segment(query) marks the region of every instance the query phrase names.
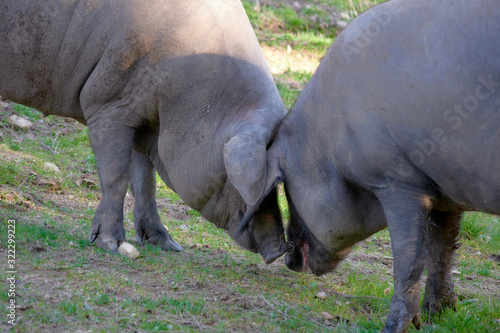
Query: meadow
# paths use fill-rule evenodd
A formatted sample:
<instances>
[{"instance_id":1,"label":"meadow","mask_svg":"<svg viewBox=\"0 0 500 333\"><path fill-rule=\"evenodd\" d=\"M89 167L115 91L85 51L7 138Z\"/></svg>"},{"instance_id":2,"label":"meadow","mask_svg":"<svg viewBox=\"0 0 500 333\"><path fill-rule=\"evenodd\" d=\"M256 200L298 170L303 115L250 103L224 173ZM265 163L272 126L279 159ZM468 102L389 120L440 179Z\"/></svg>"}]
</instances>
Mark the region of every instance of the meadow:
<instances>
[{"instance_id":1,"label":"meadow","mask_svg":"<svg viewBox=\"0 0 500 333\"><path fill-rule=\"evenodd\" d=\"M101 197L95 158L90 148L87 128L73 120L54 116L44 117L37 110L5 101L0 104L0 300L0 330L18 332L352 332L376 332L382 329L387 318L393 290L392 255L387 229L360 243L335 271L320 277L307 273L296 273L288 270L281 259L267 266L259 256L237 246L224 230L218 229L189 207L157 177L159 214L172 236L183 248L182 253L165 252L149 244L139 247L140 257L134 260L104 251L89 243L88 236L93 215ZM260 2L244 0L244 5L265 54L286 107L290 109L334 39L344 26L361 12L378 2L365 0L283 1L268 0ZM457 311L446 309L440 317L424 318L423 332L500 332L500 217L478 213L465 213L453 276L458 297ZM133 228L133 196L126 196L124 222L128 241L137 245ZM5 120L13 114L23 117L35 125L29 130L16 129ZM9 305L12 299L10 277L15 269L15 326L9 323ZM286 201L281 189L280 201L285 221L288 217ZM15 262L7 254L15 243ZM15 224L15 239L7 230ZM58 171L45 162L56 164Z\"/></svg>"}]
</instances>

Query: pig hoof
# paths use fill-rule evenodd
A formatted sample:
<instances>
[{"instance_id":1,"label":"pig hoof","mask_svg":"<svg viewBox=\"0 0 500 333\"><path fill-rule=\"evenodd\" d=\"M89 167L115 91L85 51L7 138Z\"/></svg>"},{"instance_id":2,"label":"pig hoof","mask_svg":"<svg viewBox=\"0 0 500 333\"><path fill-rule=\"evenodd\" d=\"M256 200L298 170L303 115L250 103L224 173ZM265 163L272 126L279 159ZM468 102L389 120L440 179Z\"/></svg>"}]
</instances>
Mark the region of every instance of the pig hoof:
<instances>
[{"instance_id":1,"label":"pig hoof","mask_svg":"<svg viewBox=\"0 0 500 333\"><path fill-rule=\"evenodd\" d=\"M450 294L433 297L427 297L427 295L424 296L424 300L421 307L422 311L428 314L430 320L431 316L439 315L446 308L450 308L455 311L457 311L456 303L457 301L455 294L452 291Z\"/></svg>"},{"instance_id":2,"label":"pig hoof","mask_svg":"<svg viewBox=\"0 0 500 333\"><path fill-rule=\"evenodd\" d=\"M173 251L177 252L182 251L182 247L175 241L172 239L168 239L166 240L161 242L160 245L161 248L166 251Z\"/></svg>"},{"instance_id":3,"label":"pig hoof","mask_svg":"<svg viewBox=\"0 0 500 333\"><path fill-rule=\"evenodd\" d=\"M169 251L173 251L177 252L182 251L182 247L168 234L166 235L156 235L152 237L146 239L145 237L144 242L147 242L153 245L159 245L162 250ZM143 243L143 239L136 237L138 240L140 239L139 245Z\"/></svg>"},{"instance_id":4,"label":"pig hoof","mask_svg":"<svg viewBox=\"0 0 500 333\"><path fill-rule=\"evenodd\" d=\"M420 317L420 315L418 315L414 317L412 321L413 324L417 330L420 330L421 326Z\"/></svg>"},{"instance_id":5,"label":"pig hoof","mask_svg":"<svg viewBox=\"0 0 500 333\"><path fill-rule=\"evenodd\" d=\"M118 252L118 241L115 237L99 235L97 239L97 246L111 252Z\"/></svg>"},{"instance_id":6,"label":"pig hoof","mask_svg":"<svg viewBox=\"0 0 500 333\"><path fill-rule=\"evenodd\" d=\"M417 330L420 330L421 325L420 320L421 317L417 307L412 304L401 301L393 301L391 304L389 315L385 326L382 333L404 333L408 332L410 324L413 324Z\"/></svg>"}]
</instances>

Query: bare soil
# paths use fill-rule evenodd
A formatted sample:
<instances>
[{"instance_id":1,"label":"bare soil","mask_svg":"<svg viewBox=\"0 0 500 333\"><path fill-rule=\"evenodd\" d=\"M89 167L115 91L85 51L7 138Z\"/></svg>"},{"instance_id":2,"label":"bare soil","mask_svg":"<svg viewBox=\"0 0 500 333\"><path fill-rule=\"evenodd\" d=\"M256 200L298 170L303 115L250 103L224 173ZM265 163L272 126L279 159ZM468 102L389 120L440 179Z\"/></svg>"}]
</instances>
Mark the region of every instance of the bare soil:
<instances>
[{"instance_id":1,"label":"bare soil","mask_svg":"<svg viewBox=\"0 0 500 333\"><path fill-rule=\"evenodd\" d=\"M18 270L21 274L18 288L19 302L18 310L22 317L23 312L30 310L41 301L56 308L60 303L87 294L85 276L88 274L129 281L128 287L121 285L104 290L119 304L127 300L138 301L145 297L159 297L166 295L173 297L209 293L205 300L207 307L229 306L244 309L261 309L263 316L276 305L264 298L238 293L225 282L208 277L202 280L187 276L180 282L170 282L168 275L174 273L177 263L195 263L200 269L207 268L215 270L236 269L223 261L228 256L235 262L244 262L244 258L230 254L222 248L213 248L195 242L184 244L184 251L176 255L175 259L161 259L165 264L164 276L158 276L156 272L135 269L126 263L99 251L91 250L87 251L86 263L81 267L67 266L64 262L72 262L80 250L73 244L64 244L56 251L46 243L34 239L27 244L30 253L44 262L43 266L34 267L20 260ZM59 212L52 215L52 219L57 225L48 225L46 220L36 216L25 222L58 231L57 223L69 223L70 233L85 238L88 231L77 221L92 218L83 212L88 208L95 208L100 198L99 192L85 186L80 186L79 191L95 193L94 199L89 199L84 195L76 195L67 190L62 190L58 187L52 188L33 182L34 190L27 192L5 185L0 186L0 219L13 218L23 221L23 214L47 211L47 202L51 202ZM390 252L390 242L379 239L369 239L361 244L343 263L338 270L317 279L325 293L326 298L341 297L346 301L359 296L338 294L337 288L347 284L346 275L354 272L365 275L381 274L380 283L392 284L392 258L384 253ZM462 279L455 278L458 295L464 300L472 297L498 295L498 279L474 274ZM256 280L266 281L276 277L283 278L283 258L272 264L244 264L236 268L249 276L238 282L238 286L252 288ZM188 206L181 202L172 203L169 199L158 198L158 206L167 225L170 220L186 221L191 217ZM173 314L170 320L179 325L187 326L199 331L211 331L216 322L202 321L196 316L179 317ZM105 328L97 322L89 327L76 322L68 330L53 323L36 326L46 332L74 331ZM36 135L37 131L43 131L46 125L37 125L37 128L27 131L19 131L4 127L0 130L1 137L14 136L19 142ZM23 160L29 157L20 152L2 150L0 154L3 161ZM331 318L324 314L309 320L316 325L325 328L340 318ZM82 125L67 119L61 130L70 132L82 130ZM498 262L498 255L477 253L477 260ZM234 331L256 331L251 323L240 323L234 327ZM134 198L128 194L125 201L125 216L132 211ZM289 284L290 294L299 287L292 277L284 278ZM167 314L151 309L147 316L162 318ZM82 174L80 178L98 181L96 174ZM4 209L15 210L17 216L4 216ZM362 308L360 315L371 316L371 308ZM133 222L126 218L125 225L127 230L133 229ZM117 317L131 315L118 309ZM459 249L457 256L461 257L463 252L471 249ZM0 244L0 253L7 251L5 245ZM57 185L62 179L48 179ZM30 175L31 170L22 170L23 175ZM3 321L2 329L9 328ZM3 262L6 255L0 254Z\"/></svg>"},{"instance_id":2,"label":"bare soil","mask_svg":"<svg viewBox=\"0 0 500 333\"><path fill-rule=\"evenodd\" d=\"M75 244L64 244L56 250L46 243L34 239L28 243L29 252L43 263L35 268L19 260L18 269L21 273L18 289L20 315L36 306L38 301L43 301L55 308L62 302L90 292L86 289L85 278L87 274L126 280L131 283L104 290L112 295L118 304L127 300L139 300L144 297L181 296L188 294L210 294L206 298L207 307L218 307L222 304L241 309L260 309L263 317L278 306L263 297L238 293L233 286L209 276L202 280L187 276L179 282L168 276L175 274L175 266L179 263L194 263L195 267L217 270L231 269L243 271L247 277L238 282L238 286L255 288L255 281L266 281L274 277L280 277L288 284L290 294L302 287L297 284L294 275L283 275L283 258L270 265L261 264L245 264L244 258L230 253L222 248L213 248L195 242L183 244L184 250L173 258L169 256L160 259L166 266L159 277L157 270L138 270L126 262L99 251L88 250L85 264L78 268L64 266L64 262L71 262L80 251ZM79 221L92 219L84 210L97 207L100 197L99 192L86 186L79 186L79 195L60 187L61 179L48 179L29 177L34 171L21 167L26 182L31 182L33 189L27 192L9 185L0 185L0 219L15 218L22 221L26 213L47 212L46 203L51 202L57 209L51 212L53 221L67 224L71 234L86 238L88 232ZM381 283L392 283L392 258L385 254L391 249L388 241L369 239L361 244L344 262L338 270L316 280L329 298L338 296L337 287L347 284L346 275L351 272L366 275L383 273ZM263 44L263 50L273 74L283 74L288 68L310 72L316 69L320 61L319 56L285 47L281 48L271 47ZM13 138L22 145L23 140L38 138L51 132L58 125L61 134L83 130L83 125L69 119L61 123L37 122L32 130L20 131L8 126L0 127L0 145L5 137ZM498 279L473 274L463 279L455 279L456 289L461 298L473 295L498 297ZM165 198L158 198L158 207L167 225L169 220L186 221L190 219L189 208L182 202L174 202ZM47 332L106 330L106 326L101 325L96 318L87 318L93 323L89 326L74 321L68 328L49 322L37 321L37 330ZM199 331L211 331L216 322L201 321L196 317L171 315L170 320L174 323L187 326ZM18 151L0 150L1 162L21 161L32 158ZM340 320L336 317L331 318L319 315L309 319L325 329ZM491 261L498 265L500 253L477 253L476 260ZM57 233L58 227L49 225L40 215L34 214L27 223L53 228ZM82 173L79 165L75 164L74 168L80 180L86 179L98 183L97 174ZM236 324L233 331L259 331L258 327L249 322ZM120 318L133 316L120 308L108 306L103 311L116 311L108 314ZM134 198L129 194L125 201L124 212L126 217L132 210ZM170 316L155 309L149 309L148 316L162 318ZM298 8L308 5L308 1L286 0ZM4 267L6 245L0 243L0 256ZM3 107L0 116L4 118L16 111ZM133 229L133 221L125 219L126 230ZM364 316L371 316L372 309L367 308L360 310ZM228 257L239 265L235 267L223 262ZM461 257L470 249L460 248L456 257ZM338 10L328 7L334 17L339 17ZM278 1L268 0L260 2L277 5ZM4 331L9 328L3 320L1 326ZM340 295L346 300L358 296ZM7 215L13 210L16 216ZM88 193L92 193L94 197L89 199Z\"/></svg>"}]
</instances>

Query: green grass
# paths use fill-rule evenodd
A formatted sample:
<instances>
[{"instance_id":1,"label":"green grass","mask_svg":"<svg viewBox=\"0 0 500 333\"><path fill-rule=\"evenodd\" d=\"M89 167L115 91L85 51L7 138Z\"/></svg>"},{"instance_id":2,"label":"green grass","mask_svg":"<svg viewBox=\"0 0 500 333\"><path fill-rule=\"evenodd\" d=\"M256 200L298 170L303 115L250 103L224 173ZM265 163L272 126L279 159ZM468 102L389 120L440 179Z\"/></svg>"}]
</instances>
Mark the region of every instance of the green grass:
<instances>
[{"instance_id":1,"label":"green grass","mask_svg":"<svg viewBox=\"0 0 500 333\"><path fill-rule=\"evenodd\" d=\"M482 241L481 237L487 229L488 224L485 220L483 214L472 214L468 213L470 214L465 214L464 219L463 217L461 228L460 235L464 238L468 240L475 241Z\"/></svg>"},{"instance_id":2,"label":"green grass","mask_svg":"<svg viewBox=\"0 0 500 333\"><path fill-rule=\"evenodd\" d=\"M188 209L180 221L164 209L160 209L161 219L184 250L178 253L165 252L148 244L138 248L142 255L135 261L101 250L87 241L91 222L101 195L99 188L80 186L74 184L84 175L98 181L95 158L89 146L88 130L83 126L59 117L44 117L34 109L14 104L14 111L36 123L36 135L11 129L3 123L0 150L0 256L5 259L7 239L7 219L15 219L18 281L16 293L19 321L14 332L91 330L95 332L135 331L238 332L376 332L382 329L387 317L393 291L390 239L387 230L381 231L355 248L348 258L333 272L321 277L291 272L280 261L267 267L260 256L241 249L227 234L202 218L198 212ZM459 299L457 312L447 310L422 328L422 332L491 332L499 330L500 308L498 289L500 282L500 265L490 258L500 255L500 224L496 216L469 212L464 218L461 234L461 247L457 250L454 280ZM243 0L244 5L260 40L270 47L285 48L289 45L296 50L319 57L324 54L337 34L336 29L326 31L319 26L320 20L313 22L313 15L325 20L325 11L312 2L310 7L298 11L283 3L254 9L253 2ZM275 78L286 107L290 109L312 73L291 68ZM178 196L164 185L157 176L157 197L161 207L173 207L182 211L186 208ZM337 6L352 18L374 1L325 0L326 4ZM134 242L133 213L126 207L125 216L126 237ZM278 196L284 220L290 219L285 196L281 187ZM44 170L43 163L47 161L54 163L61 169L60 173ZM39 178L56 183L56 189L37 185ZM0 301L5 304L9 299L4 283L0 288ZM326 299L315 297L319 292L326 292ZM9 328L3 320L0 324L2 332ZM1 307L0 316L5 319L6 307ZM1 271L0 278L4 282L8 273ZM276 32L269 30L277 22Z\"/></svg>"},{"instance_id":3,"label":"green grass","mask_svg":"<svg viewBox=\"0 0 500 333\"><path fill-rule=\"evenodd\" d=\"M13 103L11 103L11 105L14 109L17 112L18 116L23 116L28 117L29 121L35 122L39 120L43 117L41 113L34 109L30 107L19 104Z\"/></svg>"},{"instance_id":4,"label":"green grass","mask_svg":"<svg viewBox=\"0 0 500 333\"><path fill-rule=\"evenodd\" d=\"M16 183L16 179L19 172L19 168L16 162L7 162L0 165L0 185L5 185L10 184L12 185Z\"/></svg>"},{"instance_id":5,"label":"green grass","mask_svg":"<svg viewBox=\"0 0 500 333\"><path fill-rule=\"evenodd\" d=\"M287 70L284 74L276 75L276 84L281 97L287 109L291 110L300 93L302 89L310 79L312 77L312 73L301 71L295 71ZM296 83L293 87L287 82L292 82ZM298 85L300 87L295 87Z\"/></svg>"},{"instance_id":6,"label":"green grass","mask_svg":"<svg viewBox=\"0 0 500 333\"><path fill-rule=\"evenodd\" d=\"M326 0L321 3L340 10L327 11L318 4L312 1L308 5L297 8L289 4L280 2L272 2L271 5L263 5L256 7L254 1L244 0L242 2L249 18L261 42L263 41L270 45L285 45L289 44L300 50L306 50L319 52L324 54L331 44L333 40L339 32L335 25L331 24L333 12L343 12L346 17L341 19L350 21L362 12L375 4L383 2L382 0Z\"/></svg>"},{"instance_id":7,"label":"green grass","mask_svg":"<svg viewBox=\"0 0 500 333\"><path fill-rule=\"evenodd\" d=\"M461 240L464 246L477 247L484 249L485 253L491 253L500 255L500 226L499 217L482 213L465 213L462 222L460 233Z\"/></svg>"},{"instance_id":8,"label":"green grass","mask_svg":"<svg viewBox=\"0 0 500 333\"><path fill-rule=\"evenodd\" d=\"M337 30L333 29L326 31L318 32L318 26L312 22L308 21L308 16L300 15L291 7L287 5L280 5L277 7L265 6L261 6L260 9L255 9L253 2L247 1L243 1L244 6L252 24L257 34L260 41L270 45L291 45L298 50L306 50L324 53L333 41L333 37L337 34ZM271 27L278 31L267 30ZM326 19L327 14L323 13Z\"/></svg>"},{"instance_id":9,"label":"green grass","mask_svg":"<svg viewBox=\"0 0 500 333\"><path fill-rule=\"evenodd\" d=\"M34 327L42 330L55 327L70 331L82 326L105 331L126 330L152 331L177 330L197 332L228 330L246 331L256 329L263 331L304 331L367 332L380 330L383 326L390 302L392 277L387 276L387 269L378 262L367 263L351 259L342 263L336 272L323 277L294 273L281 266L264 266L259 256L242 250L228 236L226 232L194 215L187 221L172 220L161 211L162 218L168 225L171 233L185 249L180 253L166 253L151 245L142 246L140 259L133 261L101 250L89 245L86 236L90 223L89 219L74 220L56 212L57 207L48 207L45 213L20 214L16 209L2 210L2 215L16 218L21 283L17 297L25 309L17 331L27 331ZM474 329L492 331L500 314L498 299L473 293L459 301L459 312L446 311L442 317L434 319L432 326L424 326L423 332ZM498 264L465 259L472 267L463 280L472 277L478 284L484 277L500 279ZM354 251L351 258L381 252L375 241L388 242L388 232L383 231ZM323 300L314 297L321 290L329 295ZM474 252L467 248L459 252L459 258ZM477 251L486 251L478 241L472 244ZM325 321L322 314L327 311L334 319ZM0 233L0 243L5 244L5 233ZM165 193L169 191L163 184L159 190ZM482 234L494 237L487 228ZM4 302L7 298L3 291L0 296ZM0 229L6 229L3 220ZM38 246L44 251L34 250Z\"/></svg>"},{"instance_id":10,"label":"green grass","mask_svg":"<svg viewBox=\"0 0 500 333\"><path fill-rule=\"evenodd\" d=\"M387 0L323 0L322 2L326 3L330 5L338 7L339 9L348 13L351 19L355 18L358 15L365 10L379 3L385 2Z\"/></svg>"}]
</instances>

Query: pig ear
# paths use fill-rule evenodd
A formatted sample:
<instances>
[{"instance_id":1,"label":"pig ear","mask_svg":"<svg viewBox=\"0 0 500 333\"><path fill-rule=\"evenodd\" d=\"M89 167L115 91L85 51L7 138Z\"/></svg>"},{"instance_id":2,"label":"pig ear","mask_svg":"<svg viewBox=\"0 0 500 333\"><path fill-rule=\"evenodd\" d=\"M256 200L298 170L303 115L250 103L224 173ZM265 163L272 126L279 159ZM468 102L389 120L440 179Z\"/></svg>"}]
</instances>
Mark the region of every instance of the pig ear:
<instances>
[{"instance_id":1,"label":"pig ear","mask_svg":"<svg viewBox=\"0 0 500 333\"><path fill-rule=\"evenodd\" d=\"M224 147L224 161L227 173L231 182L240 193L247 205L244 215L241 220L235 236L238 239L248 227L251 218L264 198L275 188L281 179L281 172L278 159L269 157L264 140L258 140L256 135L239 135L232 138Z\"/></svg>"},{"instance_id":2,"label":"pig ear","mask_svg":"<svg viewBox=\"0 0 500 333\"><path fill-rule=\"evenodd\" d=\"M264 139L256 133L242 133L233 137L229 142L225 144L223 152L225 168L231 182L241 195L248 206L255 206L263 196L266 185L266 145Z\"/></svg>"},{"instance_id":3,"label":"pig ear","mask_svg":"<svg viewBox=\"0 0 500 333\"><path fill-rule=\"evenodd\" d=\"M267 178L265 188L263 194L259 199L256 205L248 207L244 214L241 220L238 228L235 235L235 239L240 237L248 227L251 219L253 215L258 208L264 198L273 190L275 190L276 187L281 180L281 172L279 168L276 160L271 160L270 164L268 159L267 174Z\"/></svg>"}]
</instances>

